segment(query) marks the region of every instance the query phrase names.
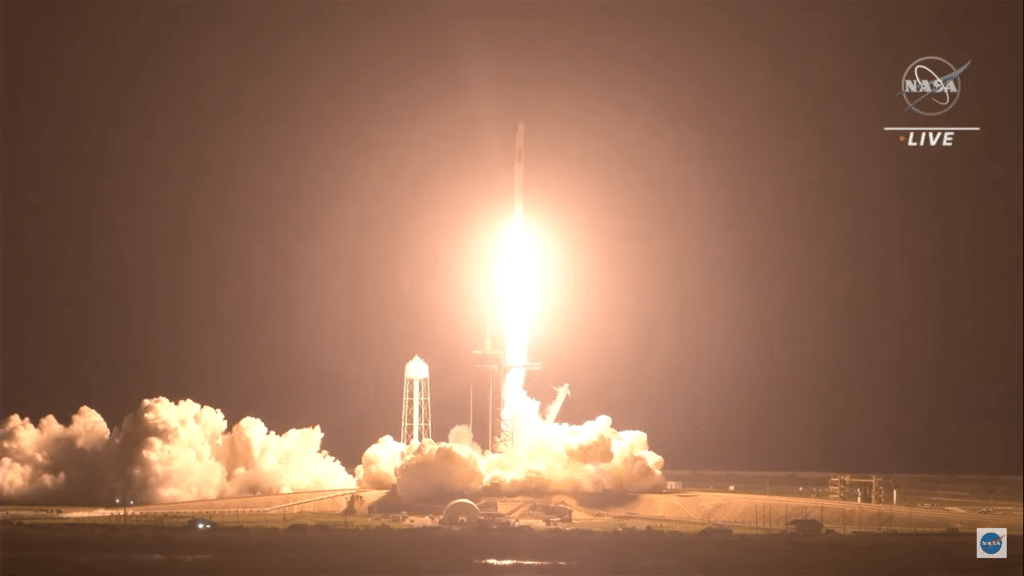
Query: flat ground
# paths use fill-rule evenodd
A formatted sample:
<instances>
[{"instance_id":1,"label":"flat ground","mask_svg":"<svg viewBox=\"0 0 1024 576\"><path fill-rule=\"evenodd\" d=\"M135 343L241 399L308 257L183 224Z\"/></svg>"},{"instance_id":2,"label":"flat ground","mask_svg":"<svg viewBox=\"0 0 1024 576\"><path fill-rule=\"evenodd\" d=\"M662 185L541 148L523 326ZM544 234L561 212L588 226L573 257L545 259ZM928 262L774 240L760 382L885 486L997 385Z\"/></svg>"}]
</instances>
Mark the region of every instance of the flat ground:
<instances>
[{"instance_id":1,"label":"flat ground","mask_svg":"<svg viewBox=\"0 0 1024 576\"><path fill-rule=\"evenodd\" d=\"M481 508L509 516L518 526L514 529L440 528L435 519L445 505L407 507L386 491L340 490L119 508L0 506L3 574L41 574L185 573L194 574L495 574L500 573L569 574L1021 574L1022 507L1018 478L967 478L913 477L899 485L908 496L896 504L871 505L827 499L827 475L669 472L682 489L660 494L605 493L480 499ZM974 529L979 527L1008 528L1009 561L976 559ZM796 518L815 518L836 533L800 540L784 534L786 522ZM201 531L183 529L186 519L198 516L217 522L217 529ZM696 532L711 524L728 526L734 533L721 539L698 536ZM572 509L572 522L546 525L554 507ZM355 514L344 513L355 495ZM407 509L408 519L392 514ZM540 564L500 563L507 560Z\"/></svg>"},{"instance_id":2,"label":"flat ground","mask_svg":"<svg viewBox=\"0 0 1024 576\"><path fill-rule=\"evenodd\" d=\"M829 536L808 540L781 535L750 535L716 539L689 534L654 530L620 533L583 530L550 531L419 528L400 530L381 528L354 530L315 529L293 530L231 528L202 531L168 528L71 523L5 524L2 529L2 560L5 575L58 574L94 575L107 574L316 574L320 575L399 574L671 574L679 576L733 574L901 574L1021 574L1024 569L1020 537L1008 538L1008 560L976 559L974 534Z\"/></svg>"},{"instance_id":3,"label":"flat ground","mask_svg":"<svg viewBox=\"0 0 1024 576\"><path fill-rule=\"evenodd\" d=\"M820 520L825 527L843 534L863 531L886 532L933 532L953 529L968 532L980 527L1003 527L1013 534L1024 534L1024 507L1021 503L980 499L971 494L959 497L973 501L974 506L873 505L829 500L825 494L809 491L803 496L781 496L720 491L685 491L655 494L608 493L481 499L481 506L540 528L551 504L573 510L573 526L596 529L632 526L694 532L710 524L726 525L738 533L760 534L783 531L789 521L800 517ZM164 526L180 526L190 517L200 516L226 526L281 528L298 523L346 526L380 523L368 517L378 503L387 503L385 514L407 509L411 516L401 527L431 524L427 514L440 514L444 505L407 507L389 498L385 490L339 490L116 508L66 508L6 507L0 511L5 518L27 522L76 522ZM357 498L354 515L343 514L354 494Z\"/></svg>"},{"instance_id":4,"label":"flat ground","mask_svg":"<svg viewBox=\"0 0 1024 576\"><path fill-rule=\"evenodd\" d=\"M886 503L892 503L892 489L897 489L898 504L919 507L962 507L969 510L982 510L992 505L1006 505L1019 507L1024 500L1024 476L914 475L883 475ZM690 471L669 470L665 472L666 479L679 485L681 489L714 492L727 492L812 498L827 496L830 473L815 472ZM868 477L872 474L853 474L854 477Z\"/></svg>"},{"instance_id":5,"label":"flat ground","mask_svg":"<svg viewBox=\"0 0 1024 576\"><path fill-rule=\"evenodd\" d=\"M611 494L560 496L553 499L579 512L574 516L580 520L603 519L627 520L631 517L641 517L653 520L660 519L682 525L724 524L740 531L764 532L781 530L790 519L811 518L820 521L828 528L844 533L856 531L939 531L954 528L965 531L992 526L1005 527L1014 534L1024 533L1021 505L1000 508L996 511L983 514L963 509L925 508L909 506L875 505L810 498L707 492L681 492L665 494Z\"/></svg>"}]
</instances>

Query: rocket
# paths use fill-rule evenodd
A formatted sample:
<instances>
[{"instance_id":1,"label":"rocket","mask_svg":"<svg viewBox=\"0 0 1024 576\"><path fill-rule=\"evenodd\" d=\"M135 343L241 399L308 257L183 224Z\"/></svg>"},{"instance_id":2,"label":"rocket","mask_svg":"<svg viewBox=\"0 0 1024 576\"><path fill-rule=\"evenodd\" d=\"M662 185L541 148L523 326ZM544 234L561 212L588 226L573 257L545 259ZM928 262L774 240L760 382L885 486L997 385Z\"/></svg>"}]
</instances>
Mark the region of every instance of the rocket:
<instances>
[{"instance_id":1,"label":"rocket","mask_svg":"<svg viewBox=\"0 0 1024 576\"><path fill-rule=\"evenodd\" d=\"M505 353L498 349L492 348L489 313L485 313L486 319L485 349L472 352L478 359L477 367L490 369L490 390L488 402L488 434L490 450L495 453L504 452L513 445L514 437L512 420L503 417L504 407L503 388L502 383L511 370L539 370L542 362L536 361L513 365L509 364ZM524 189L525 127L523 121L518 121L515 154L513 188L513 227L521 227L523 223L524 209ZM549 411L549 418L555 418L562 402L568 394L568 386L558 387L557 407ZM471 384L470 389L470 427L472 428L472 417L473 405Z\"/></svg>"},{"instance_id":2,"label":"rocket","mask_svg":"<svg viewBox=\"0 0 1024 576\"><path fill-rule=\"evenodd\" d=\"M522 222L524 209L523 205L524 203L524 135L525 129L523 121L518 122L516 141L514 171L514 222Z\"/></svg>"}]
</instances>

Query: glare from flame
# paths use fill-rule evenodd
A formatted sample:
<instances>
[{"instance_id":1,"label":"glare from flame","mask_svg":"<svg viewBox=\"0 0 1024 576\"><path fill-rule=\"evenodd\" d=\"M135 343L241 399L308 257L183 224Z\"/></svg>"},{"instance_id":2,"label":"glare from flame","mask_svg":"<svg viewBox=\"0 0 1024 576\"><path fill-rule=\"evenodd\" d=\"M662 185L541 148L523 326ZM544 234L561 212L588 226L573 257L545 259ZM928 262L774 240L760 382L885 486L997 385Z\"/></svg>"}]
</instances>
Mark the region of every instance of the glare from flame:
<instances>
[{"instance_id":1,"label":"glare from flame","mask_svg":"<svg viewBox=\"0 0 1024 576\"><path fill-rule=\"evenodd\" d=\"M524 366L528 361L529 328L536 314L539 294L539 251L522 218L516 217L502 239L498 267L498 290L506 337L506 363L512 367L506 376L502 392L502 420L512 422L514 438L526 430L516 425L531 413L536 412L535 402L526 395L524 390L525 372Z\"/></svg>"},{"instance_id":2,"label":"glare from flame","mask_svg":"<svg viewBox=\"0 0 1024 576\"><path fill-rule=\"evenodd\" d=\"M517 366L527 363L528 329L536 313L539 292L538 251L522 220L517 218L502 239L498 270L498 280L499 294L506 334L506 350L508 365Z\"/></svg>"}]
</instances>

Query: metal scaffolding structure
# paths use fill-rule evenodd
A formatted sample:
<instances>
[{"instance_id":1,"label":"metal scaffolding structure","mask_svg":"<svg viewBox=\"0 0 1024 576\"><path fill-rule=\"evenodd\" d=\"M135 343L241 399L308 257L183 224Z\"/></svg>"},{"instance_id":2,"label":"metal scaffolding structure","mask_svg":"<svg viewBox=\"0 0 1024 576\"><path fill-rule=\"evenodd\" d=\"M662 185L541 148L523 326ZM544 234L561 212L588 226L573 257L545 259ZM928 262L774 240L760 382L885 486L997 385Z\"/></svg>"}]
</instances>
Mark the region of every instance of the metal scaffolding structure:
<instances>
[{"instance_id":1,"label":"metal scaffolding structure","mask_svg":"<svg viewBox=\"0 0 1024 576\"><path fill-rule=\"evenodd\" d=\"M418 443L424 439L432 438L430 392L429 373L427 364L416 355L406 366L404 386L402 419L401 442L408 445L413 442Z\"/></svg>"},{"instance_id":2,"label":"metal scaffolding structure","mask_svg":"<svg viewBox=\"0 0 1024 576\"><path fill-rule=\"evenodd\" d=\"M493 347L490 332L490 320L488 315L486 326L485 348L481 350L476 350L472 353L477 357L477 367L489 369L488 432L488 449L492 452L504 452L511 448L514 442L514 429L512 421L502 417L503 398L502 393L505 380L512 369L522 369L527 371L538 370L541 366L541 362L531 362L524 365L512 366L507 363L505 354ZM470 394L470 422L473 422L472 387L471 383ZM497 403L494 399L497 394Z\"/></svg>"},{"instance_id":3,"label":"metal scaffolding structure","mask_svg":"<svg viewBox=\"0 0 1024 576\"><path fill-rule=\"evenodd\" d=\"M850 500L856 489L858 496L858 502L862 496L869 504L884 504L884 479L880 476L874 475L862 478L855 478L848 474L835 474L830 477L829 484L829 499Z\"/></svg>"}]
</instances>

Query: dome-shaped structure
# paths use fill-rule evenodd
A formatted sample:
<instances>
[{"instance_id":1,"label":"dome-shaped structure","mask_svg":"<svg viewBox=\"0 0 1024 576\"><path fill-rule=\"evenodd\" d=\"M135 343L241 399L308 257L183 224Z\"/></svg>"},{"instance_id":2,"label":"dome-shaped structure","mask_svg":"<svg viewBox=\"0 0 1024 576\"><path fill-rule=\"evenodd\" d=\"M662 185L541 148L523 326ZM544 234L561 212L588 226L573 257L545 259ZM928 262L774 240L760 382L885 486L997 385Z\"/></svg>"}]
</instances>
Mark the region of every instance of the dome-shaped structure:
<instances>
[{"instance_id":1,"label":"dome-shaped structure","mask_svg":"<svg viewBox=\"0 0 1024 576\"><path fill-rule=\"evenodd\" d=\"M480 511L477 505L473 502L467 499L458 499L448 504L445 509L441 519L440 523L446 525L451 525L476 521L480 515Z\"/></svg>"}]
</instances>

